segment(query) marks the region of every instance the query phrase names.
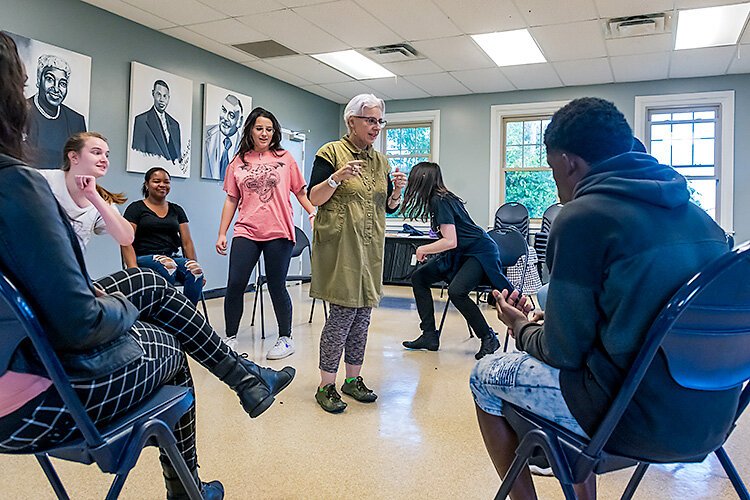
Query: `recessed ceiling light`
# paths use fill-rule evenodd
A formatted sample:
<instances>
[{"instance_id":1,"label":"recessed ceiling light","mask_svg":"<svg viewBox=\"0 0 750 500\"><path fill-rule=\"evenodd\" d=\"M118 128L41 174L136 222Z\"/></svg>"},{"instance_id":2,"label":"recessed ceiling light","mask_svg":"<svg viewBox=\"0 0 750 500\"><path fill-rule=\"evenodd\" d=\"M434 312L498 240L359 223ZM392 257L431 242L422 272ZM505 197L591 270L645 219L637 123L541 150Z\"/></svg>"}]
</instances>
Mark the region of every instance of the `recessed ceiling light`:
<instances>
[{"instance_id":1,"label":"recessed ceiling light","mask_svg":"<svg viewBox=\"0 0 750 500\"><path fill-rule=\"evenodd\" d=\"M527 29L520 29L518 30L472 35L474 40L495 63L498 66L506 66L530 64L547 62L536 43Z\"/></svg>"},{"instance_id":2,"label":"recessed ceiling light","mask_svg":"<svg viewBox=\"0 0 750 500\"><path fill-rule=\"evenodd\" d=\"M346 50L342 51L318 54L313 54L312 57L358 80L392 77L396 77L394 74L379 64L371 60L354 50Z\"/></svg>"},{"instance_id":3,"label":"recessed ceiling light","mask_svg":"<svg viewBox=\"0 0 750 500\"><path fill-rule=\"evenodd\" d=\"M750 11L750 3L739 4L686 10L679 10L678 15L678 22L675 46L675 50L731 45L737 43Z\"/></svg>"}]
</instances>

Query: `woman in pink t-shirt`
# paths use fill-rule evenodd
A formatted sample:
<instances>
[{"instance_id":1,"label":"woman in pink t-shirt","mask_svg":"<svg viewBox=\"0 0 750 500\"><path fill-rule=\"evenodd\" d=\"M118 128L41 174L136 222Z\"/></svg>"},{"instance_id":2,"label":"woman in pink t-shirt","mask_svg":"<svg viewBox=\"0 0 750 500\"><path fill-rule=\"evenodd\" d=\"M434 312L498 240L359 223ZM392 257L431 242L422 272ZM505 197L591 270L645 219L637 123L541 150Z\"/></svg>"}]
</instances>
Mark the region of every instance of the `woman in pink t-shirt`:
<instances>
[{"instance_id":1,"label":"woman in pink t-shirt","mask_svg":"<svg viewBox=\"0 0 750 500\"><path fill-rule=\"evenodd\" d=\"M274 115L260 106L253 110L246 120L238 152L228 167L224 181L224 189L227 195L222 212L216 249L219 254L226 255L228 246L226 234L234 215L238 213L230 252L228 278L224 306L227 344L236 347L236 337L244 307L243 295L253 269L263 253L268 286L279 330L279 338L267 355L267 359L281 359L295 352L291 334L292 304L285 283L295 238L292 207L289 194L293 192L312 220L315 210L306 195L306 183L293 156L281 147L281 127Z\"/></svg>"}]
</instances>

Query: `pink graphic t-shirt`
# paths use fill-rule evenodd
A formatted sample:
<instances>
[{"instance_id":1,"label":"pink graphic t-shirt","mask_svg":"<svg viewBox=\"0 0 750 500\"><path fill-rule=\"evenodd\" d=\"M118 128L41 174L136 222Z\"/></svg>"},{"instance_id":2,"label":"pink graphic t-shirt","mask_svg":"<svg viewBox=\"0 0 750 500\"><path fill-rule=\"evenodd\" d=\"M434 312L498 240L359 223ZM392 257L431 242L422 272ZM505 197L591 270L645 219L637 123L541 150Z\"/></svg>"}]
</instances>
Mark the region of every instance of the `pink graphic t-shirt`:
<instances>
[{"instance_id":1,"label":"pink graphic t-shirt","mask_svg":"<svg viewBox=\"0 0 750 500\"><path fill-rule=\"evenodd\" d=\"M295 233L293 221L293 210L289 193L298 193L307 185L293 156L287 151L269 152L262 153L252 152L245 154L243 158L235 157L228 167L224 181L224 191L229 195L238 199L238 217L234 226L234 237L243 237L257 241L267 241L280 238L295 240Z\"/></svg>"}]
</instances>

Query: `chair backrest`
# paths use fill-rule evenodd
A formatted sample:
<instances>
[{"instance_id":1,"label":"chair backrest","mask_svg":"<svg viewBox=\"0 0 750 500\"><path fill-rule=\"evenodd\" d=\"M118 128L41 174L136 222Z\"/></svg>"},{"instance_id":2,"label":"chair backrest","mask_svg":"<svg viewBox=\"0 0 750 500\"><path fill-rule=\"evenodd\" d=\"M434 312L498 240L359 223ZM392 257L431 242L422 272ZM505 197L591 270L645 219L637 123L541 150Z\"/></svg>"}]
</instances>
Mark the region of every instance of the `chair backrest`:
<instances>
[{"instance_id":1,"label":"chair backrest","mask_svg":"<svg viewBox=\"0 0 750 500\"><path fill-rule=\"evenodd\" d=\"M499 207L496 212L493 229L497 229L508 226L515 226L528 241L529 235L529 213L527 208L522 204L515 202L508 202Z\"/></svg>"},{"instance_id":2,"label":"chair backrest","mask_svg":"<svg viewBox=\"0 0 750 500\"><path fill-rule=\"evenodd\" d=\"M295 245L292 251L291 258L299 257L303 252L305 248L310 248L310 243L309 239L303 230L295 225Z\"/></svg>"},{"instance_id":3,"label":"chair backrest","mask_svg":"<svg viewBox=\"0 0 750 500\"><path fill-rule=\"evenodd\" d=\"M667 360L667 366L672 378L683 387L699 390L716 391L736 387L750 379L750 242L746 242L735 249L714 260L676 292L655 320L646 336L644 343L609 410L591 441L588 454L594 456L600 452L626 409L657 352L663 352Z\"/></svg>"},{"instance_id":4,"label":"chair backrest","mask_svg":"<svg viewBox=\"0 0 750 500\"><path fill-rule=\"evenodd\" d=\"M557 204L550 205L545 211L542 218L542 222L540 231L545 233L549 233L551 228L552 223L559 213L563 206L561 203L555 203Z\"/></svg>"},{"instance_id":5,"label":"chair backrest","mask_svg":"<svg viewBox=\"0 0 750 500\"><path fill-rule=\"evenodd\" d=\"M514 265L520 258L528 254L528 245L526 240L519 230L513 226L491 229L488 234L498 247L501 262L504 268Z\"/></svg>"},{"instance_id":6,"label":"chair backrest","mask_svg":"<svg viewBox=\"0 0 750 500\"><path fill-rule=\"evenodd\" d=\"M7 370L7 362L17 346L26 339L29 339L47 373L47 377L51 379L86 442L93 451L104 443L103 438L86 412L83 405L74 390L60 362L38 320L28 303L12 282L4 273L0 272L0 340L0 347L2 351L0 359L5 361L0 366L0 375Z\"/></svg>"}]
</instances>

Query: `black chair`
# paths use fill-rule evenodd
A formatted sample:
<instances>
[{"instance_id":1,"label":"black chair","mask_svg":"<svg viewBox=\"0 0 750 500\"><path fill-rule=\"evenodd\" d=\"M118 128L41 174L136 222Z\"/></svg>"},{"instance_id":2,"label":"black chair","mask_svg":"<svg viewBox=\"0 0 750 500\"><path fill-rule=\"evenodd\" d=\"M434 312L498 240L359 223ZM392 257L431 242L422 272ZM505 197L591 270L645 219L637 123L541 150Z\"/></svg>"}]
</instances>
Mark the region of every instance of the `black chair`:
<instances>
[{"instance_id":1,"label":"black chair","mask_svg":"<svg viewBox=\"0 0 750 500\"><path fill-rule=\"evenodd\" d=\"M546 252L549 235L552 224L562 208L563 205L559 202L548 207L543 214L541 227L539 232L535 233L534 238L534 248L538 257L537 266L540 279L543 279L543 266L546 262Z\"/></svg>"},{"instance_id":2,"label":"black chair","mask_svg":"<svg viewBox=\"0 0 750 500\"><path fill-rule=\"evenodd\" d=\"M5 275L0 272L0 375L7 371L11 356L19 345L26 343L34 350L68 410L79 432L68 441L51 448L34 452L58 499L69 499L66 491L51 462L49 457L85 464L96 463L103 472L116 475L105 498L114 499L118 497L129 473L135 465L143 448L150 445L157 445L164 449L187 492L191 500L199 500L201 496L199 489L177 447L173 429L177 422L190 408L194 400L192 388L163 386L151 397L125 415L105 426L98 428L87 414L83 404L75 392L62 366L47 337L29 304ZM12 452L9 454L30 454L30 452Z\"/></svg>"},{"instance_id":3,"label":"black chair","mask_svg":"<svg viewBox=\"0 0 750 500\"><path fill-rule=\"evenodd\" d=\"M255 288L256 292L254 300L251 323L254 327L256 309L260 298L260 308L261 338L265 340L264 316L263 289L267 283L267 276L261 272L260 263L256 275ZM291 258L300 257L306 248L309 252L311 247L309 238L301 228L295 226L295 245L292 251ZM311 274L297 275L290 275L285 278L287 282L294 281L298 281L302 283L309 283L311 280ZM309 321L311 324L315 305L315 299L313 299L311 307L310 317ZM325 318L327 318L327 307L325 302L323 302Z\"/></svg>"},{"instance_id":4,"label":"black chair","mask_svg":"<svg viewBox=\"0 0 750 500\"><path fill-rule=\"evenodd\" d=\"M529 214L528 210L523 204L515 202L509 202L500 206L496 211L495 216L493 229L498 229L509 226L512 226L518 229L527 241L529 240Z\"/></svg>"},{"instance_id":5,"label":"black chair","mask_svg":"<svg viewBox=\"0 0 750 500\"><path fill-rule=\"evenodd\" d=\"M488 235L497 245L504 272L511 266L515 264L520 258L525 256L528 260L528 248L527 241L518 229L513 226L508 226L488 231ZM438 331L442 334L442 331L450 303L450 299L446 299ZM493 287L488 284L481 284L474 289L478 296L484 293L491 293ZM525 265L522 275L521 288L525 281L526 267ZM506 333L505 348L507 351L508 337ZM469 330L470 337L474 337L470 325Z\"/></svg>"},{"instance_id":6,"label":"black chair","mask_svg":"<svg viewBox=\"0 0 750 500\"><path fill-rule=\"evenodd\" d=\"M742 386L750 377L750 242L746 242L736 249L718 258L690 280L672 297L651 326L641 349L606 415L590 440L574 434L520 407L504 402L504 415L521 435L515 458L495 498L504 499L530 456L539 450L546 456L568 499L576 497L572 485L586 480L591 473L598 474L638 465L622 497L630 500L650 464L661 462L644 457L634 458L608 453L604 448L656 356L665 356L670 376L682 387L704 391L716 391ZM692 456L690 452L675 462L684 463L702 462L712 451L716 455L740 498L747 500L750 496L721 443L713 451L696 450ZM750 402L750 384L741 393L734 424Z\"/></svg>"}]
</instances>

